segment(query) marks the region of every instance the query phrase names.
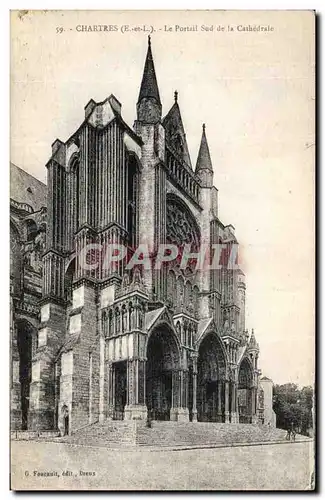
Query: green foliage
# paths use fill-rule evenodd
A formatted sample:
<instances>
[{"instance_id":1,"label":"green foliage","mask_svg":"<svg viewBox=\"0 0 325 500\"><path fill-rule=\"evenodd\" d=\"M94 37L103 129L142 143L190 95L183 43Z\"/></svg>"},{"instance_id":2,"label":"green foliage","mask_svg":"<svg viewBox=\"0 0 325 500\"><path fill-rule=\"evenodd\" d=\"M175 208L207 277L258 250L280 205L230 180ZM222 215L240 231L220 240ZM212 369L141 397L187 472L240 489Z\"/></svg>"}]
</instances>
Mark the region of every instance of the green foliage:
<instances>
[{"instance_id":1,"label":"green foliage","mask_svg":"<svg viewBox=\"0 0 325 500\"><path fill-rule=\"evenodd\" d=\"M297 385L292 383L288 383L283 385L275 385L273 391L273 408L277 416L277 426L284 429L288 429L292 423L299 433L307 435L309 430L313 427L313 419L312 415L313 401L313 390L311 386L304 387L300 390Z\"/></svg>"}]
</instances>

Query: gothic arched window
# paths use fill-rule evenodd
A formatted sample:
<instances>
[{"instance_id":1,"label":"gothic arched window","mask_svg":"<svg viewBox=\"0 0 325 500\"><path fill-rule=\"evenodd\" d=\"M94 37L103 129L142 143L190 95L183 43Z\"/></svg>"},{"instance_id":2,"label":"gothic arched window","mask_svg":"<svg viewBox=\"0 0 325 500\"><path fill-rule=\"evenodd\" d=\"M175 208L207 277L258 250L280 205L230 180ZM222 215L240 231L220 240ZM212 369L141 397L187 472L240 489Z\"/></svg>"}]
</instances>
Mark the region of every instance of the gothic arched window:
<instances>
[{"instance_id":1,"label":"gothic arched window","mask_svg":"<svg viewBox=\"0 0 325 500\"><path fill-rule=\"evenodd\" d=\"M185 287L185 295L184 299L186 306L189 306L192 302L192 287L190 281L187 281Z\"/></svg>"},{"instance_id":2,"label":"gothic arched window","mask_svg":"<svg viewBox=\"0 0 325 500\"><path fill-rule=\"evenodd\" d=\"M110 337L114 334L113 327L113 313L112 309L110 309L108 315L108 337Z\"/></svg>"},{"instance_id":3,"label":"gothic arched window","mask_svg":"<svg viewBox=\"0 0 325 500\"><path fill-rule=\"evenodd\" d=\"M105 310L102 314L102 331L105 339L107 336L107 332L108 328L107 314Z\"/></svg>"},{"instance_id":4,"label":"gothic arched window","mask_svg":"<svg viewBox=\"0 0 325 500\"><path fill-rule=\"evenodd\" d=\"M177 279L176 294L177 292L177 302L179 306L182 306L184 301L184 281L182 276L180 274Z\"/></svg>"},{"instance_id":5,"label":"gothic arched window","mask_svg":"<svg viewBox=\"0 0 325 500\"><path fill-rule=\"evenodd\" d=\"M167 282L167 289L168 287L167 294L167 298L171 301L173 306L174 306L177 300L176 287L176 276L174 271L170 270L168 273Z\"/></svg>"},{"instance_id":6,"label":"gothic arched window","mask_svg":"<svg viewBox=\"0 0 325 500\"><path fill-rule=\"evenodd\" d=\"M29 241L34 241L35 238L37 234L37 226L34 220L30 219L29 218L26 222L26 240Z\"/></svg>"},{"instance_id":7,"label":"gothic arched window","mask_svg":"<svg viewBox=\"0 0 325 500\"><path fill-rule=\"evenodd\" d=\"M73 157L70 163L71 181L71 198L72 216L73 232L77 232L79 225L80 200L80 184L79 175L80 177L79 170L79 157L76 153Z\"/></svg>"},{"instance_id":8,"label":"gothic arched window","mask_svg":"<svg viewBox=\"0 0 325 500\"><path fill-rule=\"evenodd\" d=\"M198 308L199 290L197 286L195 285L193 288L193 304L194 314L197 314L198 312Z\"/></svg>"},{"instance_id":9,"label":"gothic arched window","mask_svg":"<svg viewBox=\"0 0 325 500\"><path fill-rule=\"evenodd\" d=\"M249 388L251 385L253 381L252 369L250 364L246 358L244 358L239 368L239 376L238 374L239 382L239 388Z\"/></svg>"},{"instance_id":10,"label":"gothic arched window","mask_svg":"<svg viewBox=\"0 0 325 500\"><path fill-rule=\"evenodd\" d=\"M127 178L126 180L127 184L126 188L127 194L127 221L128 239L128 243L131 248L135 248L137 245L137 215L138 203L137 199L138 195L138 182L139 177L138 168L136 157L130 154L128 157L127 168Z\"/></svg>"}]
</instances>

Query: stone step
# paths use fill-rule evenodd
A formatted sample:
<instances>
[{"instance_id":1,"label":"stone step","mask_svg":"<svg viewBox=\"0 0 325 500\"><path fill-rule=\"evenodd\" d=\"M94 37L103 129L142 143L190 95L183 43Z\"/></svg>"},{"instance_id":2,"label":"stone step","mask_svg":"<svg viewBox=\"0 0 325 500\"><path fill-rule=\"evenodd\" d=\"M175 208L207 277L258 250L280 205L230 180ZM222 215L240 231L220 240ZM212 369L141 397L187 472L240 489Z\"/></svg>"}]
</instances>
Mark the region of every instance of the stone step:
<instances>
[{"instance_id":1,"label":"stone step","mask_svg":"<svg viewBox=\"0 0 325 500\"><path fill-rule=\"evenodd\" d=\"M285 439L285 432L277 429L271 431L268 429L261 429L257 426L241 424L237 425L233 424L208 424L202 423L192 424L163 425L153 423L152 428L139 429L137 440L138 444L150 446L163 446L182 445L217 444L239 442L247 442L281 440Z\"/></svg>"},{"instance_id":2,"label":"stone step","mask_svg":"<svg viewBox=\"0 0 325 500\"><path fill-rule=\"evenodd\" d=\"M72 435L60 438L60 441L79 444L96 444L100 443L109 445L110 444L136 444L136 426L134 422L114 421L107 421L103 423L96 423L73 433Z\"/></svg>"},{"instance_id":3,"label":"stone step","mask_svg":"<svg viewBox=\"0 0 325 500\"><path fill-rule=\"evenodd\" d=\"M125 446L169 447L178 446L203 446L242 443L285 441L286 431L253 424L202 423L160 422L153 421L151 429L146 426L144 421L106 421L102 423L96 423L73 434L60 439L61 441L83 445L106 446L116 445ZM305 438L297 435L296 441Z\"/></svg>"}]
</instances>

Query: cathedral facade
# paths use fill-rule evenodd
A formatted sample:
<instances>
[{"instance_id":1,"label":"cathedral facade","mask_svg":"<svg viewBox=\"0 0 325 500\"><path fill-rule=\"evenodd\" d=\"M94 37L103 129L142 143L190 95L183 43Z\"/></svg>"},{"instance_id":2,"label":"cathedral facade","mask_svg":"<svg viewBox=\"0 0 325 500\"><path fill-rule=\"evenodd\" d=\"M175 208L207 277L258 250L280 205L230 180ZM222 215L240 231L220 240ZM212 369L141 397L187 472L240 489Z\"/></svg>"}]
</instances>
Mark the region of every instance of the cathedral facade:
<instances>
[{"instance_id":1,"label":"cathedral facade","mask_svg":"<svg viewBox=\"0 0 325 500\"><path fill-rule=\"evenodd\" d=\"M160 420L247 423L263 422L263 392L259 383L260 371L258 367L259 348L253 331L249 334L245 326L245 275L237 265L229 266L230 254L238 245L233 226L222 223L218 215L218 191L213 184L213 168L204 124L195 169L192 165L176 92L174 105L163 118L150 38L136 110L136 120L132 128L123 120L121 104L113 94L99 104L92 100L86 105L84 122L66 142L55 140L47 167L47 187L13 166L11 204L11 424L13 429L54 430L70 433L96 422L108 419L123 420ZM195 257L202 247L210 249L220 247L227 262L217 266L198 266ZM170 249L175 247L182 253L185 247L191 251L188 259L170 258ZM100 249L114 248L109 265L104 265ZM140 263L147 248L151 265ZM154 265L162 254L164 262L161 266ZM120 248L127 250L121 259L118 254Z\"/></svg>"}]
</instances>

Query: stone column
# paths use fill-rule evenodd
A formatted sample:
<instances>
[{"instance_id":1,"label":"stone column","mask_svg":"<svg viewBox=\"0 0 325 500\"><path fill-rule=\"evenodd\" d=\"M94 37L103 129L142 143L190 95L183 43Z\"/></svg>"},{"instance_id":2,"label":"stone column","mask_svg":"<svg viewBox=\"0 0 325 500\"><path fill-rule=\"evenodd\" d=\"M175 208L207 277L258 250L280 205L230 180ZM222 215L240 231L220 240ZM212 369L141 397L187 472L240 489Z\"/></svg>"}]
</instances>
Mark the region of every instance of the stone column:
<instances>
[{"instance_id":1,"label":"stone column","mask_svg":"<svg viewBox=\"0 0 325 500\"><path fill-rule=\"evenodd\" d=\"M114 401L113 403L114 395L114 370L113 363L111 362L107 362L107 418L108 420L112 420L114 415Z\"/></svg>"},{"instance_id":2,"label":"stone column","mask_svg":"<svg viewBox=\"0 0 325 500\"><path fill-rule=\"evenodd\" d=\"M222 381L220 380L218 380L217 385L217 420L218 422L222 422Z\"/></svg>"},{"instance_id":3,"label":"stone column","mask_svg":"<svg viewBox=\"0 0 325 500\"><path fill-rule=\"evenodd\" d=\"M180 395L180 399L179 406L177 414L177 420L180 421L187 422L189 421L188 398L188 371L186 370L180 370L179 373L179 385L180 389L179 393Z\"/></svg>"},{"instance_id":4,"label":"stone column","mask_svg":"<svg viewBox=\"0 0 325 500\"><path fill-rule=\"evenodd\" d=\"M258 418L256 413L257 401L256 402L257 396L257 391L256 387L252 387L251 392L251 397L252 419L252 423L255 424L258 422Z\"/></svg>"},{"instance_id":5,"label":"stone column","mask_svg":"<svg viewBox=\"0 0 325 500\"><path fill-rule=\"evenodd\" d=\"M238 384L236 381L235 388L235 409L236 413L237 423L239 423L239 410L238 393Z\"/></svg>"},{"instance_id":6,"label":"stone column","mask_svg":"<svg viewBox=\"0 0 325 500\"><path fill-rule=\"evenodd\" d=\"M192 420L193 422L197 422L197 355L193 356L192 355L193 365L193 397L192 416Z\"/></svg>"},{"instance_id":7,"label":"stone column","mask_svg":"<svg viewBox=\"0 0 325 500\"><path fill-rule=\"evenodd\" d=\"M99 422L103 422L105 418L104 402L105 386L105 340L103 336L101 336L99 342L100 346L99 347L100 351L99 358Z\"/></svg>"},{"instance_id":8,"label":"stone column","mask_svg":"<svg viewBox=\"0 0 325 500\"><path fill-rule=\"evenodd\" d=\"M13 322L10 328L11 334L11 394L10 398L11 408L10 414L11 416L11 430L21 429L22 425L21 396L21 390L20 379L19 375L20 365L19 354L17 344L17 327Z\"/></svg>"},{"instance_id":9,"label":"stone column","mask_svg":"<svg viewBox=\"0 0 325 500\"><path fill-rule=\"evenodd\" d=\"M116 382L116 370L114 365L113 363L112 380L112 400L113 408L115 408L116 398L115 390Z\"/></svg>"},{"instance_id":10,"label":"stone column","mask_svg":"<svg viewBox=\"0 0 325 500\"><path fill-rule=\"evenodd\" d=\"M179 370L173 370L172 373L172 406L170 412L170 420L175 421L177 421L179 407L180 405L180 379Z\"/></svg>"},{"instance_id":11,"label":"stone column","mask_svg":"<svg viewBox=\"0 0 325 500\"><path fill-rule=\"evenodd\" d=\"M137 400L137 404L141 405L146 406L146 359L139 359L138 362L138 384L137 388L138 390L137 395L138 399Z\"/></svg>"},{"instance_id":12,"label":"stone column","mask_svg":"<svg viewBox=\"0 0 325 500\"><path fill-rule=\"evenodd\" d=\"M238 385L236 382L236 411L238 423L239 423L239 408L238 393Z\"/></svg>"},{"instance_id":13,"label":"stone column","mask_svg":"<svg viewBox=\"0 0 325 500\"><path fill-rule=\"evenodd\" d=\"M145 403L145 365L146 361L144 359L132 358L127 361L128 365L127 374L128 372L127 383L127 404L125 407L124 415L125 420L145 420L147 417L147 409Z\"/></svg>"},{"instance_id":14,"label":"stone column","mask_svg":"<svg viewBox=\"0 0 325 500\"><path fill-rule=\"evenodd\" d=\"M225 422L228 423L230 422L229 413L229 382L227 379L225 382Z\"/></svg>"},{"instance_id":15,"label":"stone column","mask_svg":"<svg viewBox=\"0 0 325 500\"><path fill-rule=\"evenodd\" d=\"M238 418L237 399L237 384L234 382L232 382L232 386L231 393L232 391L231 406L231 422L234 423L238 423Z\"/></svg>"}]
</instances>

